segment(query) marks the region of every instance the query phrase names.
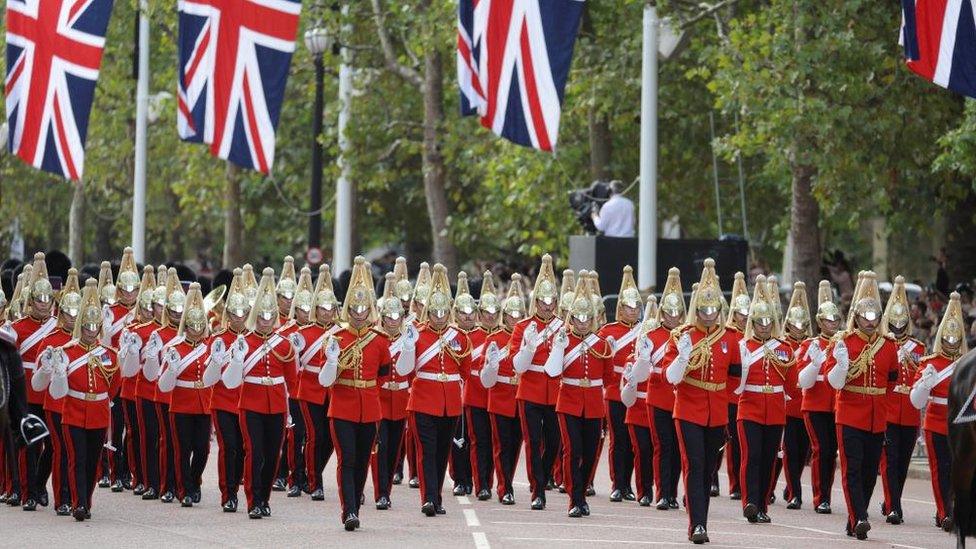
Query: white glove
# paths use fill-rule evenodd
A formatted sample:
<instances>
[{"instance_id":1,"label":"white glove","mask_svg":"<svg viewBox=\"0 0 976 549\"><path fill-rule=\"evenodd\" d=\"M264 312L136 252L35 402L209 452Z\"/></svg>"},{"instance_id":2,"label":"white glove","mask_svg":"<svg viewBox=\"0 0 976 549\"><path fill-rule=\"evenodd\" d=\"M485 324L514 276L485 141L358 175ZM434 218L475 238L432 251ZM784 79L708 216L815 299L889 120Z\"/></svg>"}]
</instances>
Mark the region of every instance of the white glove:
<instances>
[{"instance_id":1,"label":"white glove","mask_svg":"<svg viewBox=\"0 0 976 549\"><path fill-rule=\"evenodd\" d=\"M565 328L561 328L557 333L554 339L553 344L553 349L557 348L561 348L563 351L567 348L569 343L568 338L568 334Z\"/></svg>"},{"instance_id":2,"label":"white glove","mask_svg":"<svg viewBox=\"0 0 976 549\"><path fill-rule=\"evenodd\" d=\"M41 355L39 362L39 372L43 372L52 373L54 369L55 351L54 347L47 347Z\"/></svg>"},{"instance_id":3,"label":"white glove","mask_svg":"<svg viewBox=\"0 0 976 549\"><path fill-rule=\"evenodd\" d=\"M649 337L644 336L640 338L635 350L636 352L636 357L638 361L644 360L649 362L653 353L654 347L653 343Z\"/></svg>"},{"instance_id":4,"label":"white glove","mask_svg":"<svg viewBox=\"0 0 976 549\"><path fill-rule=\"evenodd\" d=\"M42 391L46 389L50 383L52 375L54 371L55 353L53 347L47 347L41 355L38 361L39 365L33 376L31 376L31 386L34 391Z\"/></svg>"},{"instance_id":5,"label":"white glove","mask_svg":"<svg viewBox=\"0 0 976 549\"><path fill-rule=\"evenodd\" d=\"M249 349L246 341L244 337L239 335L232 345L230 350L231 360L243 363Z\"/></svg>"},{"instance_id":6,"label":"white glove","mask_svg":"<svg viewBox=\"0 0 976 549\"><path fill-rule=\"evenodd\" d=\"M916 409L922 410L926 406L932 390L935 385L937 373L933 366L930 363L923 371L918 381L913 386L909 396L911 402Z\"/></svg>"},{"instance_id":7,"label":"white glove","mask_svg":"<svg viewBox=\"0 0 976 549\"><path fill-rule=\"evenodd\" d=\"M938 373L935 367L929 363L923 371L919 380L919 382L929 390L933 389L937 383L937 377Z\"/></svg>"},{"instance_id":8,"label":"white glove","mask_svg":"<svg viewBox=\"0 0 976 549\"><path fill-rule=\"evenodd\" d=\"M296 353L301 353L305 349L306 345L306 341L304 337L298 332L294 332L288 337Z\"/></svg>"},{"instance_id":9,"label":"white glove","mask_svg":"<svg viewBox=\"0 0 976 549\"><path fill-rule=\"evenodd\" d=\"M489 344L485 352L485 362L479 373L479 377L483 387L490 388L497 383L497 378L499 359L499 349L493 340Z\"/></svg>"},{"instance_id":10,"label":"white glove","mask_svg":"<svg viewBox=\"0 0 976 549\"><path fill-rule=\"evenodd\" d=\"M826 358L826 354L820 347L819 342L815 340L809 346L806 353L805 358L817 366L818 370L822 365Z\"/></svg>"},{"instance_id":11,"label":"white glove","mask_svg":"<svg viewBox=\"0 0 976 549\"><path fill-rule=\"evenodd\" d=\"M836 342L833 350L832 355L836 363L834 367L828 372L827 377L829 383L834 389L841 390L846 384L846 379L850 364L848 350L843 340Z\"/></svg>"},{"instance_id":12,"label":"white glove","mask_svg":"<svg viewBox=\"0 0 976 549\"><path fill-rule=\"evenodd\" d=\"M159 377L158 386L161 392L171 392L175 386L178 376L178 370L180 365L181 357L177 351L173 347L169 347L163 352L166 368Z\"/></svg>"},{"instance_id":13,"label":"white glove","mask_svg":"<svg viewBox=\"0 0 976 549\"><path fill-rule=\"evenodd\" d=\"M330 337L325 350L326 361L318 375L318 382L324 387L329 387L333 385L338 375L338 363L339 355L341 350L337 338Z\"/></svg>"},{"instance_id":14,"label":"white glove","mask_svg":"<svg viewBox=\"0 0 976 549\"><path fill-rule=\"evenodd\" d=\"M419 339L419 333L416 327L413 323L408 323L402 336L402 349L401 354L405 352L413 353L415 351L416 343Z\"/></svg>"},{"instance_id":15,"label":"white glove","mask_svg":"<svg viewBox=\"0 0 976 549\"><path fill-rule=\"evenodd\" d=\"M227 352L226 345L222 339L218 338L213 341L210 347L210 351L211 357L218 356L223 356Z\"/></svg>"},{"instance_id":16,"label":"white glove","mask_svg":"<svg viewBox=\"0 0 976 549\"><path fill-rule=\"evenodd\" d=\"M612 336L607 336L605 339L606 343L607 343L611 350L611 352L615 353L616 351L615 347L616 341L614 337Z\"/></svg>"},{"instance_id":17,"label":"white glove","mask_svg":"<svg viewBox=\"0 0 976 549\"><path fill-rule=\"evenodd\" d=\"M111 339L110 331L114 322L114 317L108 305L103 305L103 319L101 333L103 343L107 345Z\"/></svg>"},{"instance_id":18,"label":"white glove","mask_svg":"<svg viewBox=\"0 0 976 549\"><path fill-rule=\"evenodd\" d=\"M162 349L163 343L158 333L159 332L153 332L143 350L143 360L147 359L150 357L156 357Z\"/></svg>"},{"instance_id":19,"label":"white glove","mask_svg":"<svg viewBox=\"0 0 976 549\"><path fill-rule=\"evenodd\" d=\"M686 333L682 335L677 344L677 348L678 352L677 356L666 369L666 378L671 385L676 385L682 381L689 361L692 347L693 346L689 334Z\"/></svg>"},{"instance_id":20,"label":"white glove","mask_svg":"<svg viewBox=\"0 0 976 549\"><path fill-rule=\"evenodd\" d=\"M622 379L622 384L620 393L621 395L621 401L625 406L629 408L635 404L637 399L637 388L638 384L632 378L628 380L628 375L631 373L626 370L633 367L629 363L625 370L624 376Z\"/></svg>"},{"instance_id":21,"label":"white glove","mask_svg":"<svg viewBox=\"0 0 976 549\"><path fill-rule=\"evenodd\" d=\"M341 350L340 345L337 339L333 337L330 337L325 350L326 362L333 362L338 364L338 360L340 355Z\"/></svg>"},{"instance_id":22,"label":"white glove","mask_svg":"<svg viewBox=\"0 0 976 549\"><path fill-rule=\"evenodd\" d=\"M220 377L226 387L230 389L234 389L240 386L243 382L243 363L248 351L248 346L243 336L239 336L231 346L229 364L223 371Z\"/></svg>"},{"instance_id":23,"label":"white glove","mask_svg":"<svg viewBox=\"0 0 976 549\"><path fill-rule=\"evenodd\" d=\"M686 362L689 360L693 346L689 333L686 333L682 335L677 344L678 357L681 361Z\"/></svg>"},{"instance_id":24,"label":"white glove","mask_svg":"<svg viewBox=\"0 0 976 549\"><path fill-rule=\"evenodd\" d=\"M522 344L522 348L528 348L534 353L541 344L541 340L538 331L534 322L531 322L523 333Z\"/></svg>"},{"instance_id":25,"label":"white glove","mask_svg":"<svg viewBox=\"0 0 976 549\"><path fill-rule=\"evenodd\" d=\"M63 349L57 349L54 354L52 359L53 371L49 383L48 389L51 396L56 399L64 398L67 395L69 388L67 377L67 369L68 359Z\"/></svg>"},{"instance_id":26,"label":"white glove","mask_svg":"<svg viewBox=\"0 0 976 549\"><path fill-rule=\"evenodd\" d=\"M845 343L842 339L835 344L832 355L838 365L846 369L849 367L849 353Z\"/></svg>"},{"instance_id":27,"label":"white glove","mask_svg":"<svg viewBox=\"0 0 976 549\"><path fill-rule=\"evenodd\" d=\"M546 361L544 367L545 372L551 377L557 377L562 374L565 366L564 363L565 351L569 343L567 334L565 328L561 328L555 337L553 343L552 348Z\"/></svg>"}]
</instances>

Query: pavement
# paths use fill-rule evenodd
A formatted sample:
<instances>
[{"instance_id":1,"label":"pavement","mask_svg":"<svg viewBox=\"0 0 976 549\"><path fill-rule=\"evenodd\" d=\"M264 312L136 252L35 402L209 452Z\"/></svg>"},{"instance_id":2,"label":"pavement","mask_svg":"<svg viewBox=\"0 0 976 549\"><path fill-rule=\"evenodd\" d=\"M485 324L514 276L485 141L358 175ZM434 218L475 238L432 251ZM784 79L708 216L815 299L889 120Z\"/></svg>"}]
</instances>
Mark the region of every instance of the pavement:
<instances>
[{"instance_id":1,"label":"pavement","mask_svg":"<svg viewBox=\"0 0 976 549\"><path fill-rule=\"evenodd\" d=\"M392 510L376 511L372 504L372 484L367 484L367 503L361 511L362 529L347 533L341 528L335 484L335 458L331 459L326 471L326 501L313 503L307 495L291 499L276 491L272 496L273 517L250 521L242 509L234 514L220 512L214 448L204 478L203 501L192 508L181 508L178 503L145 502L129 493L112 493L107 489L95 489L93 519L79 524L69 517L56 517L50 508L28 513L12 507L0 506L0 547L135 547L139 549L185 547L252 547L256 548L366 546L372 549L437 548L515 548L544 547L548 549L586 547L691 547L687 539L687 516L683 509L666 511L640 507L634 502L610 503L608 499L608 471L605 450L596 479L597 496L589 498L592 516L579 519L567 518L567 496L551 491L546 511L531 511L524 468L516 475L516 506L502 506L495 500L481 502L472 496L454 497L446 485L444 503L448 514L431 518L421 515L419 493L404 484L394 487ZM868 541L858 542L844 535L845 503L839 484L834 483L832 515L817 515L812 510L808 468L804 474L804 504L802 510L788 511L780 498L770 509L772 524L748 524L741 514L741 503L729 500L723 466L720 497L711 499L708 547L751 549L822 549L843 544L850 547L920 549L953 547L954 538L935 527L931 484L925 479L909 478L904 492L905 524L894 526L885 524L880 517L880 478L870 510L873 528Z\"/></svg>"}]
</instances>

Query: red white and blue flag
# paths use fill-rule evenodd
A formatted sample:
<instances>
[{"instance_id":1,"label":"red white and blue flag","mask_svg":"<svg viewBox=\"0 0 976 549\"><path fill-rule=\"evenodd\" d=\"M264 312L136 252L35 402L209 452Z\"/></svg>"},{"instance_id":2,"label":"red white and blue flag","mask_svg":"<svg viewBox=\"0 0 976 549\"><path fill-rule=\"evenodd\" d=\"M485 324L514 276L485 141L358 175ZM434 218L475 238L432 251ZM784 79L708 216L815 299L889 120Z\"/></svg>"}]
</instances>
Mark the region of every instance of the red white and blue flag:
<instances>
[{"instance_id":1,"label":"red white and blue flag","mask_svg":"<svg viewBox=\"0 0 976 549\"><path fill-rule=\"evenodd\" d=\"M36 168L74 180L81 179L84 167L84 151L92 102L99 73L107 29L113 6L113 0L7 0L6 71L4 87L6 114L9 123L8 150Z\"/></svg>"},{"instance_id":2,"label":"red white and blue flag","mask_svg":"<svg viewBox=\"0 0 976 549\"><path fill-rule=\"evenodd\" d=\"M178 5L179 16L178 131L182 140L209 144L212 155L229 160L236 165L268 174L273 166L278 124L301 11L301 0L179 0Z\"/></svg>"},{"instance_id":3,"label":"red white and blue flag","mask_svg":"<svg viewBox=\"0 0 976 549\"><path fill-rule=\"evenodd\" d=\"M926 79L958 93L976 98L976 25L972 0L902 0L903 18L900 41L904 48L908 68Z\"/></svg>"},{"instance_id":4,"label":"red white and blue flag","mask_svg":"<svg viewBox=\"0 0 976 549\"><path fill-rule=\"evenodd\" d=\"M583 0L459 0L458 21L458 75L463 115L479 115L483 126L514 143L547 151L553 151L557 142L563 97L583 8Z\"/></svg>"}]
</instances>

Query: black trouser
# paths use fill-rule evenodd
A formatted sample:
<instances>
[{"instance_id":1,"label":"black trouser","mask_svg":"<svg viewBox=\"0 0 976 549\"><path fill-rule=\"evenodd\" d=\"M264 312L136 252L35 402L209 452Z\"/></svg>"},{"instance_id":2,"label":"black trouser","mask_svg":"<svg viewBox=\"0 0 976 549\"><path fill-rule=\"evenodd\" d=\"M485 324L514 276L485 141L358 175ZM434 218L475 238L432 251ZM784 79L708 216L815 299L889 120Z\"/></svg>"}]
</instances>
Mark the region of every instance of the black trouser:
<instances>
[{"instance_id":1,"label":"black trouser","mask_svg":"<svg viewBox=\"0 0 976 549\"><path fill-rule=\"evenodd\" d=\"M403 442L405 420L393 420L383 419L379 422L376 452L372 458L374 493L374 500L378 500L382 497L390 498L392 480L400 447Z\"/></svg>"},{"instance_id":2,"label":"black trouser","mask_svg":"<svg viewBox=\"0 0 976 549\"><path fill-rule=\"evenodd\" d=\"M877 479L884 440L884 433L873 433L845 425L837 425L843 489L848 511L848 530L852 530L858 520L868 520L868 507Z\"/></svg>"},{"instance_id":3,"label":"black trouser","mask_svg":"<svg viewBox=\"0 0 976 549\"><path fill-rule=\"evenodd\" d=\"M449 473L455 485L467 487L473 486L472 477L472 466L470 458L470 442L469 427L466 416L462 411L462 415L456 423L451 448L449 463Z\"/></svg>"},{"instance_id":4,"label":"black trouser","mask_svg":"<svg viewBox=\"0 0 976 549\"><path fill-rule=\"evenodd\" d=\"M484 489L491 490L493 470L493 451L491 441L491 422L487 409L470 406L465 408L468 434L468 443L470 447L470 463L472 467L472 477L474 481L474 490L478 492Z\"/></svg>"},{"instance_id":5,"label":"black trouser","mask_svg":"<svg viewBox=\"0 0 976 549\"><path fill-rule=\"evenodd\" d=\"M114 450L105 449L105 453L110 460L109 469L102 471L103 476L108 473L112 481L124 481L129 480L130 476L127 458L127 449L124 443L126 426L125 419L124 405L121 397L117 397L112 401L111 412L111 419L112 423L111 436L111 444L114 448Z\"/></svg>"},{"instance_id":6,"label":"black trouser","mask_svg":"<svg viewBox=\"0 0 976 549\"><path fill-rule=\"evenodd\" d=\"M741 446L737 424L737 412L738 408L737 404L729 402L728 407L727 442L725 454L726 467L729 480L729 490L730 494L742 491L739 480L741 465Z\"/></svg>"},{"instance_id":7,"label":"black trouser","mask_svg":"<svg viewBox=\"0 0 976 549\"><path fill-rule=\"evenodd\" d=\"M194 414L172 413L171 417L176 457L175 462L175 472L177 497L181 498L199 492L201 488L202 476L209 454L211 425L209 416L205 414Z\"/></svg>"},{"instance_id":8,"label":"black trouser","mask_svg":"<svg viewBox=\"0 0 976 549\"><path fill-rule=\"evenodd\" d=\"M623 495L631 492L631 479L634 467L634 453L625 419L627 408L621 401L607 400L606 402L610 444L609 449L609 459L611 482L612 489L620 490Z\"/></svg>"},{"instance_id":9,"label":"black trouser","mask_svg":"<svg viewBox=\"0 0 976 549\"><path fill-rule=\"evenodd\" d=\"M881 472L884 495L884 513L895 511L902 513L902 495L907 476L912 454L918 437L918 428L914 426L906 426L888 423L884 438L884 450L881 463Z\"/></svg>"},{"instance_id":10,"label":"black trouser","mask_svg":"<svg viewBox=\"0 0 976 549\"><path fill-rule=\"evenodd\" d=\"M512 417L491 413L491 420L493 453L497 482L497 492L499 499L506 494L513 494L513 478L517 466L522 439L521 423L518 416Z\"/></svg>"},{"instance_id":11,"label":"black trouser","mask_svg":"<svg viewBox=\"0 0 976 549\"><path fill-rule=\"evenodd\" d=\"M637 425L628 425L631 444L634 451L634 465L636 490L638 499L645 497L653 500L653 451L654 451L651 432L650 428Z\"/></svg>"},{"instance_id":12,"label":"black trouser","mask_svg":"<svg viewBox=\"0 0 976 549\"><path fill-rule=\"evenodd\" d=\"M786 487L785 492L787 501L796 498L802 499L801 475L810 451L810 442L802 417L787 416L783 434L783 468L785 472Z\"/></svg>"},{"instance_id":13,"label":"black trouser","mask_svg":"<svg viewBox=\"0 0 976 549\"><path fill-rule=\"evenodd\" d=\"M652 421L651 430L653 449L654 476L658 499L676 499L678 479L682 468L675 424L670 411L651 406L649 409Z\"/></svg>"},{"instance_id":14,"label":"black trouser","mask_svg":"<svg viewBox=\"0 0 976 549\"><path fill-rule=\"evenodd\" d=\"M124 414L125 430L124 440L125 450L124 450L127 463L127 468L133 487L139 484L145 484L145 475L142 469L141 452L141 445L139 435L138 404L135 400L125 399L121 399Z\"/></svg>"},{"instance_id":15,"label":"black trouser","mask_svg":"<svg viewBox=\"0 0 976 549\"><path fill-rule=\"evenodd\" d=\"M835 473L837 454L837 435L833 412L805 412L804 418L811 444L811 481L815 507L823 503L831 504L831 491Z\"/></svg>"},{"instance_id":16,"label":"black trouser","mask_svg":"<svg viewBox=\"0 0 976 549\"><path fill-rule=\"evenodd\" d=\"M3 473L9 481L8 494L18 494L18 498L22 494L20 476L19 452L13 441L13 430L11 429L4 433L0 433L4 438L3 445L3 449L5 456L5 465L6 469Z\"/></svg>"},{"instance_id":17,"label":"black trouser","mask_svg":"<svg viewBox=\"0 0 976 549\"><path fill-rule=\"evenodd\" d=\"M525 441L527 471L533 499L540 498L545 501L545 488L552 472L554 462L560 455L560 433L554 405L544 405L518 400L523 437Z\"/></svg>"},{"instance_id":18,"label":"black trouser","mask_svg":"<svg viewBox=\"0 0 976 549\"><path fill-rule=\"evenodd\" d=\"M244 462L243 438L238 414L220 409L211 411L212 422L215 429L218 445L218 478L221 495L221 505L232 500L237 502L237 491L242 481Z\"/></svg>"},{"instance_id":19,"label":"black trouser","mask_svg":"<svg viewBox=\"0 0 976 549\"><path fill-rule=\"evenodd\" d=\"M50 439L43 439L36 443L20 450L21 460L20 478L22 490L22 502L32 498L35 502L40 499L41 495L46 493L47 480L51 473L53 449ZM28 412L40 418L46 417L41 404L28 404Z\"/></svg>"},{"instance_id":20,"label":"black trouser","mask_svg":"<svg viewBox=\"0 0 976 549\"><path fill-rule=\"evenodd\" d=\"M306 428L300 400L289 399L289 412L293 423L286 433L286 446L284 455L287 460L287 469L279 467L279 478L286 469L288 473L287 480L289 486L297 486L304 489L307 484L306 463L303 453L306 440Z\"/></svg>"},{"instance_id":21,"label":"black trouser","mask_svg":"<svg viewBox=\"0 0 976 549\"><path fill-rule=\"evenodd\" d=\"M71 500L70 488L68 478L68 464L67 453L63 437L62 416L59 412L46 411L47 426L50 434L49 439L53 449L54 457L52 464L52 476L53 503L55 508L69 504Z\"/></svg>"},{"instance_id":22,"label":"black trouser","mask_svg":"<svg viewBox=\"0 0 976 549\"><path fill-rule=\"evenodd\" d=\"M934 497L936 508L936 521L940 524L948 516L953 516L953 501L950 482L951 454L948 443L948 436L925 429L924 433Z\"/></svg>"},{"instance_id":23,"label":"black trouser","mask_svg":"<svg viewBox=\"0 0 976 549\"><path fill-rule=\"evenodd\" d=\"M68 456L68 474L73 508L83 507L90 511L92 506L91 497L98 479L96 477L102 448L105 440L106 429L87 429L74 426L64 425L62 429L65 441L65 446Z\"/></svg>"},{"instance_id":24,"label":"black trouser","mask_svg":"<svg viewBox=\"0 0 976 549\"><path fill-rule=\"evenodd\" d=\"M566 490L570 497L569 508L586 505L586 491L590 473L595 463L600 442L602 425L601 418L586 418L560 412L558 416L563 446L563 476Z\"/></svg>"},{"instance_id":25,"label":"black trouser","mask_svg":"<svg viewBox=\"0 0 976 549\"><path fill-rule=\"evenodd\" d=\"M774 465L783 435L784 425L766 425L748 420L738 420L738 427L742 460L739 485L741 489L743 506L750 503L756 506L758 511L764 512L768 510L769 497L774 487Z\"/></svg>"},{"instance_id":26,"label":"black trouser","mask_svg":"<svg viewBox=\"0 0 976 549\"><path fill-rule=\"evenodd\" d=\"M432 502L436 505L442 505L441 492L446 473L453 436L458 418L457 416L435 416L414 411L410 416L411 426L418 445L418 473L420 484L420 494L422 503Z\"/></svg>"},{"instance_id":27,"label":"black trouser","mask_svg":"<svg viewBox=\"0 0 976 549\"><path fill-rule=\"evenodd\" d=\"M707 521L710 499L711 478L719 452L724 440L726 426L706 427L688 421L674 419L679 443L686 498L686 506L689 516L689 535L695 526L700 525L707 528Z\"/></svg>"},{"instance_id":28,"label":"black trouser","mask_svg":"<svg viewBox=\"0 0 976 549\"><path fill-rule=\"evenodd\" d=\"M324 405L300 400L300 406L305 435L304 462L304 467L310 493L323 487L323 471L327 462L333 451L333 442L327 418L328 404L328 399Z\"/></svg>"},{"instance_id":29,"label":"black trouser","mask_svg":"<svg viewBox=\"0 0 976 549\"><path fill-rule=\"evenodd\" d=\"M249 509L269 502L272 484L275 478L278 461L284 441L286 414L266 414L252 411L242 410L239 416L244 446L244 487Z\"/></svg>"},{"instance_id":30,"label":"black trouser","mask_svg":"<svg viewBox=\"0 0 976 549\"><path fill-rule=\"evenodd\" d=\"M162 483L161 490L163 493L168 492L176 493L177 487L175 468L175 437L169 417L169 404L162 402L155 402L160 432L160 449L159 447L160 476Z\"/></svg>"},{"instance_id":31,"label":"black trouser","mask_svg":"<svg viewBox=\"0 0 976 549\"><path fill-rule=\"evenodd\" d=\"M363 423L355 422L334 418L330 418L330 427L337 458L337 480L340 502L341 515L340 520L344 521L348 514L354 513L358 515L370 462L370 456L377 431L377 422Z\"/></svg>"}]
</instances>

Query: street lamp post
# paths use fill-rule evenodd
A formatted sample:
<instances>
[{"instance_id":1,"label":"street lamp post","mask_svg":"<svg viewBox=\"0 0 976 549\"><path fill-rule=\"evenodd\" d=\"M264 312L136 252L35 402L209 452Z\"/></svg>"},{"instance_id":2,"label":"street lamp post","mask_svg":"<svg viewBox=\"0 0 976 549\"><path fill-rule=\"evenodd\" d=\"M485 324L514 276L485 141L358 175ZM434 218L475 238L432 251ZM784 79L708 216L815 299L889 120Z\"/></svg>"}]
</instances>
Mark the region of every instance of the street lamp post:
<instances>
[{"instance_id":1,"label":"street lamp post","mask_svg":"<svg viewBox=\"0 0 976 549\"><path fill-rule=\"evenodd\" d=\"M323 131L324 91L324 71L323 54L331 45L331 40L325 28L315 27L305 33L304 40L307 48L314 58L316 85L312 127L313 131L312 172L310 195L310 210L313 212L309 219L309 226L308 245L309 249L320 247L321 243L322 218L321 214L322 206L322 194L323 146L321 140Z\"/></svg>"}]
</instances>

